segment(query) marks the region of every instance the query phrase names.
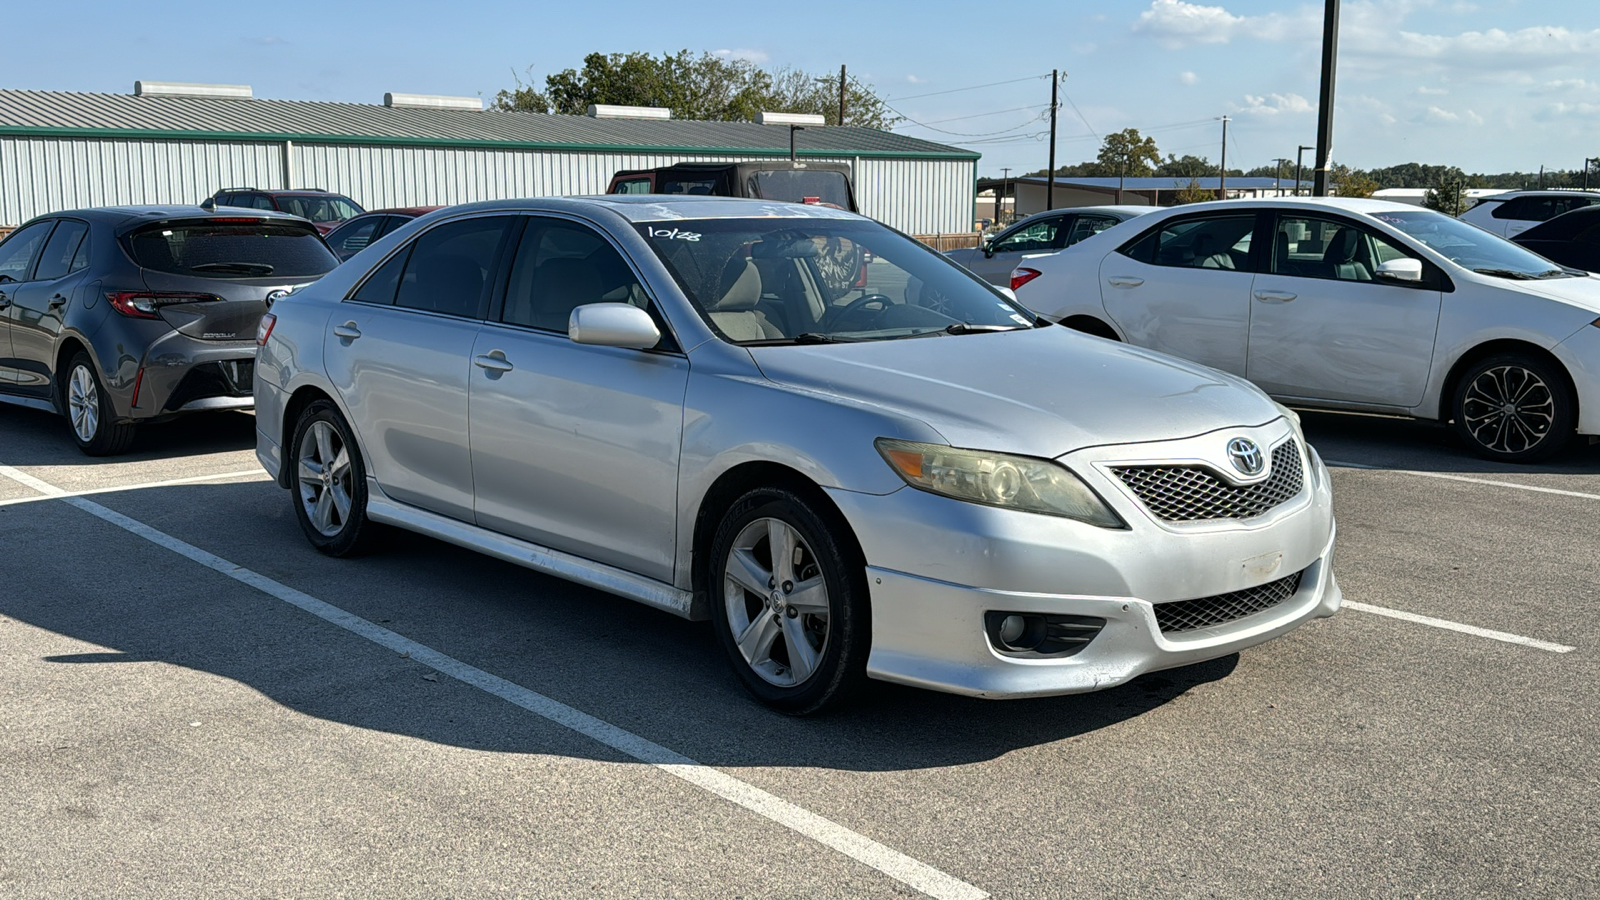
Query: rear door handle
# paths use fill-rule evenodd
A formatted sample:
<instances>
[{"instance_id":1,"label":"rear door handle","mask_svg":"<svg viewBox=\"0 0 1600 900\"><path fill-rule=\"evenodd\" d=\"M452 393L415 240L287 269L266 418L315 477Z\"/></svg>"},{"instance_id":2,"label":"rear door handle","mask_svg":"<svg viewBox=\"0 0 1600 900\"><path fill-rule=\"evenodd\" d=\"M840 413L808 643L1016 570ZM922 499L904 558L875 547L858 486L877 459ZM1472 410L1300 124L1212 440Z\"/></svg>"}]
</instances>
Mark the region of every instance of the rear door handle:
<instances>
[{"instance_id":1,"label":"rear door handle","mask_svg":"<svg viewBox=\"0 0 1600 900\"><path fill-rule=\"evenodd\" d=\"M53 296L48 303L48 307L51 309L57 309L63 306L67 303L67 297L58 293Z\"/></svg>"},{"instance_id":2,"label":"rear door handle","mask_svg":"<svg viewBox=\"0 0 1600 900\"><path fill-rule=\"evenodd\" d=\"M334 327L333 332L337 337L347 340L353 340L363 336L361 332L354 321L350 321Z\"/></svg>"},{"instance_id":3,"label":"rear door handle","mask_svg":"<svg viewBox=\"0 0 1600 900\"><path fill-rule=\"evenodd\" d=\"M1288 302L1296 299L1297 294L1288 292L1272 291L1258 291L1253 294L1259 300L1265 302Z\"/></svg>"},{"instance_id":4,"label":"rear door handle","mask_svg":"<svg viewBox=\"0 0 1600 900\"><path fill-rule=\"evenodd\" d=\"M495 350L486 355L479 355L474 358L474 364L490 372L501 373L511 371L514 367L505 357L502 351Z\"/></svg>"},{"instance_id":5,"label":"rear door handle","mask_svg":"<svg viewBox=\"0 0 1600 900\"><path fill-rule=\"evenodd\" d=\"M1107 279L1109 284L1116 287L1129 288L1139 286L1143 284L1143 279L1129 276L1112 276Z\"/></svg>"}]
</instances>

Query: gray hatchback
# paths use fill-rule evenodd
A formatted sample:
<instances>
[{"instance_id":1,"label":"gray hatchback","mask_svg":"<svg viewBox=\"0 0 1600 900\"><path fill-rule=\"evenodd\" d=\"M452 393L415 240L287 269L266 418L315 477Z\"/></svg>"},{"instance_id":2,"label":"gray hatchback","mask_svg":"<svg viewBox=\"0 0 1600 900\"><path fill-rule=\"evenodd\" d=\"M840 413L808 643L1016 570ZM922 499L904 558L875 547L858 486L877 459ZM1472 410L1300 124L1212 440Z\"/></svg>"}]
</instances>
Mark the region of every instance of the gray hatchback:
<instances>
[{"instance_id":1,"label":"gray hatchback","mask_svg":"<svg viewBox=\"0 0 1600 900\"><path fill-rule=\"evenodd\" d=\"M70 417L73 435L83 452L96 456L119 453L129 447L137 424L192 411L251 407L256 329L274 294L314 281L339 263L309 221L273 212L233 212L217 215L192 206L85 209L51 214L26 223L0 244L0 401L60 412Z\"/></svg>"}]
</instances>

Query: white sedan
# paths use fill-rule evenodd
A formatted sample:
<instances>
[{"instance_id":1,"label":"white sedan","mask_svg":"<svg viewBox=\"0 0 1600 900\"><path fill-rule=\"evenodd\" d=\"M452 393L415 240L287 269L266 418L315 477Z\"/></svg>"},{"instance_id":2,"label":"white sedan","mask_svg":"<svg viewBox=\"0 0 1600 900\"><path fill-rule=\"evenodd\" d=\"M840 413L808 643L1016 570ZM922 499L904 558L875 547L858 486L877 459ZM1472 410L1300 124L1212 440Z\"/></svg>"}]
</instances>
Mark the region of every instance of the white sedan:
<instances>
[{"instance_id":1,"label":"white sedan","mask_svg":"<svg viewBox=\"0 0 1600 900\"><path fill-rule=\"evenodd\" d=\"M1161 351L1246 377L1274 397L1299 406L1402 415L1450 421L1471 447L1488 458L1522 462L1548 457L1576 434L1600 435L1600 279L1561 267L1504 239L1444 215L1401 204L1366 199L1302 198L1215 202L1178 207L1125 222L1056 254L1025 257L1013 274L1012 287L1026 306L1069 327Z\"/></svg>"}]
</instances>

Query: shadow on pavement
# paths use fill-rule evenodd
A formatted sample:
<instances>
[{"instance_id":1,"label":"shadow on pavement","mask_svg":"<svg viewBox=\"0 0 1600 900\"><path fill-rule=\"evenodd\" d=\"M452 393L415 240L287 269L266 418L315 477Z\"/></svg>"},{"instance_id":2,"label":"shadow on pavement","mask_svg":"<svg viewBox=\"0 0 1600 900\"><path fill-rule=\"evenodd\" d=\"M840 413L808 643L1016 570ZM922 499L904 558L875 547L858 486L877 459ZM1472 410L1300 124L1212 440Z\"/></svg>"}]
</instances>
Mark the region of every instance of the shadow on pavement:
<instances>
[{"instance_id":1,"label":"shadow on pavement","mask_svg":"<svg viewBox=\"0 0 1600 900\"><path fill-rule=\"evenodd\" d=\"M1490 461L1476 455L1458 440L1450 428L1443 423L1388 417L1299 410L1307 439L1332 466L1336 462L1354 462L1371 466L1435 472L1487 474L1600 474L1600 447L1591 444L1587 436L1575 436L1559 454L1548 460L1530 464L1512 464Z\"/></svg>"},{"instance_id":2,"label":"shadow on pavement","mask_svg":"<svg viewBox=\"0 0 1600 900\"><path fill-rule=\"evenodd\" d=\"M100 495L94 499L200 547L443 652L709 764L887 771L956 765L992 759L1022 747L1058 741L1138 717L1235 670L1237 655L1151 675L1100 693L1030 700L984 701L872 682L857 703L833 715L800 720L771 712L751 699L739 685L706 623L694 623L417 535L389 531L381 550L360 559L329 560L306 545L283 492L266 483L185 486ZM49 657L57 665L164 663L228 678L305 715L455 746L519 753L551 753L555 747L591 747L595 759L615 759L615 751L584 740L552 742L542 720L442 676L428 683L425 668L60 502L0 508L0 520L14 551L0 559L0 615L107 649ZM65 542L92 542L99 552L47 570L40 562Z\"/></svg>"},{"instance_id":3,"label":"shadow on pavement","mask_svg":"<svg viewBox=\"0 0 1600 900\"><path fill-rule=\"evenodd\" d=\"M141 425L129 451L118 456L99 458L108 463L132 462L208 455L214 453L253 449L255 445L254 415L246 411L218 411L187 414L165 422ZM15 466L94 462L96 458L83 455L77 448L65 418L45 411L0 404L0 421L6 431L5 464Z\"/></svg>"}]
</instances>

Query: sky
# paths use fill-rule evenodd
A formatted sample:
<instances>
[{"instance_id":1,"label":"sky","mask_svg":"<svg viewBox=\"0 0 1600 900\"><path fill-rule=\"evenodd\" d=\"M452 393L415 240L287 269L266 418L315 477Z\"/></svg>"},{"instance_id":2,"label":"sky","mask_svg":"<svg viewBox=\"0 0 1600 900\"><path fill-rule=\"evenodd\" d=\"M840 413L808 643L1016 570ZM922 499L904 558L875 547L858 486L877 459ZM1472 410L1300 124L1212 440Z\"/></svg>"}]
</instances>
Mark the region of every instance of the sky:
<instances>
[{"instance_id":1,"label":"sky","mask_svg":"<svg viewBox=\"0 0 1600 900\"><path fill-rule=\"evenodd\" d=\"M987 178L1046 167L1050 71L1062 71L1057 165L1091 159L1104 134L1132 126L1155 138L1162 152L1219 158L1223 116L1229 116L1228 165L1250 169L1315 143L1323 3L1228 0L1215 5L1184 0L1065 0L1033 7L935 2L761 4L710 0L689 4L626 2L359 2L191 3L18 3L8 9L0 88L130 93L135 79L251 84L258 98L380 103L384 91L492 97L520 77L542 87L545 75L579 65L588 52L704 50L770 67L791 66L823 75L845 64L906 119L895 131L981 152L980 173ZM1485 172L1581 167L1584 157L1600 154L1600 2L1576 0L1343 0L1333 146L1334 160L1362 169L1413 161Z\"/></svg>"}]
</instances>

